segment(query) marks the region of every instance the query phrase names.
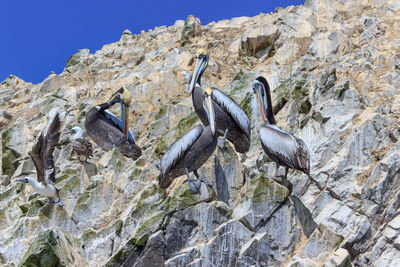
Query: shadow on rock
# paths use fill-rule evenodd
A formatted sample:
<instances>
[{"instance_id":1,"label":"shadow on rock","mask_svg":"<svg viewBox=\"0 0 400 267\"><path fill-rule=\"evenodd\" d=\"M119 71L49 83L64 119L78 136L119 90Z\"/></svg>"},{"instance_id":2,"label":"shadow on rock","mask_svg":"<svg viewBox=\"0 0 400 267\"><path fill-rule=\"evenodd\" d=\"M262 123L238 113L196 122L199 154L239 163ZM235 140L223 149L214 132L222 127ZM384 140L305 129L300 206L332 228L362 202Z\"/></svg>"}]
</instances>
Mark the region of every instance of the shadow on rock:
<instances>
[{"instance_id":1,"label":"shadow on rock","mask_svg":"<svg viewBox=\"0 0 400 267\"><path fill-rule=\"evenodd\" d=\"M300 199L295 196L289 196L293 203L297 217L301 224L303 231L307 238L309 238L315 229L318 225L314 220L313 221L312 215L308 208L302 203Z\"/></svg>"},{"instance_id":2,"label":"shadow on rock","mask_svg":"<svg viewBox=\"0 0 400 267\"><path fill-rule=\"evenodd\" d=\"M215 179L216 189L218 200L222 201L228 204L229 198L228 184L226 178L224 171L217 156L215 156L215 164L214 168L215 174Z\"/></svg>"},{"instance_id":3,"label":"shadow on rock","mask_svg":"<svg viewBox=\"0 0 400 267\"><path fill-rule=\"evenodd\" d=\"M89 162L82 162L83 168L84 166L85 171L89 178L97 174L97 168L96 164Z\"/></svg>"}]
</instances>

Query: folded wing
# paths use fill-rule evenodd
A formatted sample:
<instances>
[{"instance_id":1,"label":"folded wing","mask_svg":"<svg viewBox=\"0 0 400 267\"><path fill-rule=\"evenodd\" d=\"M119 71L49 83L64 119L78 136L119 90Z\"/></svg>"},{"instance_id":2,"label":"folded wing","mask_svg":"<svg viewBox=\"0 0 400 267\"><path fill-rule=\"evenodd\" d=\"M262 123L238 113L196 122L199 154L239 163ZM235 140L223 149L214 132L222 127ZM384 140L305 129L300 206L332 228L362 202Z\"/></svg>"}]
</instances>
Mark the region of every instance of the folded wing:
<instances>
[{"instance_id":1,"label":"folded wing","mask_svg":"<svg viewBox=\"0 0 400 267\"><path fill-rule=\"evenodd\" d=\"M240 128L246 135L249 139L250 137L250 123L248 118L246 114L239 105L228 96L218 89L216 88L212 88L213 90L213 99L225 112L231 116Z\"/></svg>"},{"instance_id":2,"label":"folded wing","mask_svg":"<svg viewBox=\"0 0 400 267\"><path fill-rule=\"evenodd\" d=\"M167 174L177 161L183 157L183 156L197 140L203 131L203 126L199 124L194 127L180 138L176 141L170 146L160 162L160 166L161 174L163 175Z\"/></svg>"},{"instance_id":3,"label":"folded wing","mask_svg":"<svg viewBox=\"0 0 400 267\"><path fill-rule=\"evenodd\" d=\"M104 110L104 113L109 123L118 129L123 133L123 122L115 115L110 111L108 110ZM135 141L132 133L128 129L128 141L134 144L135 144Z\"/></svg>"}]
</instances>

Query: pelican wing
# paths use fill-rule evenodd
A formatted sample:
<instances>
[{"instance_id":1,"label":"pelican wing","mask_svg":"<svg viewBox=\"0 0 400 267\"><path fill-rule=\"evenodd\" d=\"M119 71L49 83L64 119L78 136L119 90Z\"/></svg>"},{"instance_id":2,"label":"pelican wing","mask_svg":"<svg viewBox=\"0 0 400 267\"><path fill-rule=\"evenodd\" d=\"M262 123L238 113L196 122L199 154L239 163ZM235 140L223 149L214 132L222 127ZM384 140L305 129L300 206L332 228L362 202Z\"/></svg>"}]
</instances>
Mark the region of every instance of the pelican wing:
<instances>
[{"instance_id":1,"label":"pelican wing","mask_svg":"<svg viewBox=\"0 0 400 267\"><path fill-rule=\"evenodd\" d=\"M179 159L181 159L183 156L190 148L196 141L203 132L203 126L199 124L194 127L185 134L171 145L163 157L160 163L160 170L163 175L166 175Z\"/></svg>"},{"instance_id":2,"label":"pelican wing","mask_svg":"<svg viewBox=\"0 0 400 267\"><path fill-rule=\"evenodd\" d=\"M122 132L123 132L123 122L116 116L110 111L108 110L104 110L104 113L110 124L117 128ZM130 142L134 144L135 142L133 135L129 129L128 131L128 138L129 142Z\"/></svg>"},{"instance_id":3,"label":"pelican wing","mask_svg":"<svg viewBox=\"0 0 400 267\"><path fill-rule=\"evenodd\" d=\"M213 90L213 99L225 112L231 116L240 128L246 135L246 136L250 138L250 123L248 118L246 114L238 104L228 96L218 89L216 88L212 88Z\"/></svg>"},{"instance_id":4,"label":"pelican wing","mask_svg":"<svg viewBox=\"0 0 400 267\"><path fill-rule=\"evenodd\" d=\"M294 137L298 144L299 148L298 152L299 154L299 158L298 156L299 162L300 163L298 163L307 174L309 174L310 170L310 153L308 149L308 148L303 140L295 136Z\"/></svg>"},{"instance_id":5,"label":"pelican wing","mask_svg":"<svg viewBox=\"0 0 400 267\"><path fill-rule=\"evenodd\" d=\"M281 129L277 126L273 125L265 125L260 128L260 139L264 148L267 149L270 153L276 157L286 165L292 168L300 169L305 171L309 169L309 155L308 150L304 143L301 139L295 137L289 133ZM297 140L301 140L302 144L300 146Z\"/></svg>"},{"instance_id":6,"label":"pelican wing","mask_svg":"<svg viewBox=\"0 0 400 267\"><path fill-rule=\"evenodd\" d=\"M55 145L58 143L60 135L60 121L58 112L53 118L50 124L41 134L37 142L29 154L33 161L37 172L37 178L38 182L47 183L48 180L55 182L55 173L54 160L53 153Z\"/></svg>"}]
</instances>

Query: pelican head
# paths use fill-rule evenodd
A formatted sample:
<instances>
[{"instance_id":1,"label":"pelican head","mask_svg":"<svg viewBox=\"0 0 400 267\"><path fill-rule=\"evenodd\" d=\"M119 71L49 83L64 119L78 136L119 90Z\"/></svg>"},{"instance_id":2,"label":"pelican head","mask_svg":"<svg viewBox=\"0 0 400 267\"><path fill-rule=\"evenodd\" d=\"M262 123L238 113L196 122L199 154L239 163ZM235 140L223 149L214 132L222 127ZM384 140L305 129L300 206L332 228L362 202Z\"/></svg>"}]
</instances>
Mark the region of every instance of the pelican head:
<instances>
[{"instance_id":1,"label":"pelican head","mask_svg":"<svg viewBox=\"0 0 400 267\"><path fill-rule=\"evenodd\" d=\"M210 126L210 128L213 136L215 133L215 116L213 104L212 99L212 89L209 87L203 89L203 108L205 109Z\"/></svg>"},{"instance_id":2,"label":"pelican head","mask_svg":"<svg viewBox=\"0 0 400 267\"><path fill-rule=\"evenodd\" d=\"M128 127L129 117L128 119L129 114L128 110L131 102L131 97L130 93L125 87L121 87L120 89L113 94L108 102L111 105L116 104L114 103L120 102L121 106L121 120L123 123L123 132L127 139L129 134Z\"/></svg>"},{"instance_id":3,"label":"pelican head","mask_svg":"<svg viewBox=\"0 0 400 267\"><path fill-rule=\"evenodd\" d=\"M197 50L196 55L196 60L195 67L192 78L190 84L190 92L191 94L193 90L195 87L197 83L198 85L201 76L204 71L206 68L207 67L209 58L207 50L205 48L201 48Z\"/></svg>"},{"instance_id":4,"label":"pelican head","mask_svg":"<svg viewBox=\"0 0 400 267\"><path fill-rule=\"evenodd\" d=\"M252 86L254 94L256 94L258 102L259 102L260 106L261 112L264 122L267 120L267 116L266 111L267 113L266 102L267 104L266 97L266 93L265 83L264 83L262 79L264 79L266 83L266 80L264 78L260 76L253 82ZM267 82L266 84L268 87L268 83Z\"/></svg>"},{"instance_id":5,"label":"pelican head","mask_svg":"<svg viewBox=\"0 0 400 267\"><path fill-rule=\"evenodd\" d=\"M74 134L73 138L74 140L78 138L83 138L83 130L78 126L74 126L71 130L66 132L68 134Z\"/></svg>"}]
</instances>

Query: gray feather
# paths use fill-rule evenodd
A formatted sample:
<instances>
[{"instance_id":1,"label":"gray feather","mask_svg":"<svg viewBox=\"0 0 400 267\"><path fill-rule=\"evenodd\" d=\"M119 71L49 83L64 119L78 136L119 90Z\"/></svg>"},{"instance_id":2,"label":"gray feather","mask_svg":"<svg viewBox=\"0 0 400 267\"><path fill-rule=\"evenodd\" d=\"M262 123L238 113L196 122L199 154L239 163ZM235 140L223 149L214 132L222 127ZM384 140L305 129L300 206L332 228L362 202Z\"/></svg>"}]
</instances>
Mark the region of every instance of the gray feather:
<instances>
[{"instance_id":1,"label":"gray feather","mask_svg":"<svg viewBox=\"0 0 400 267\"><path fill-rule=\"evenodd\" d=\"M203 132L203 126L199 124L194 127L185 134L171 145L163 157L160 163L160 169L162 174L164 175L168 173L170 169L174 166L177 161L182 158L186 151L190 149L190 148L196 141Z\"/></svg>"},{"instance_id":2,"label":"gray feather","mask_svg":"<svg viewBox=\"0 0 400 267\"><path fill-rule=\"evenodd\" d=\"M275 125L263 125L260 129L260 139L264 148L268 150L268 152L290 168L300 169L309 172L310 166L309 160L310 158L309 152L303 140L300 139L283 130L279 127Z\"/></svg>"},{"instance_id":3,"label":"gray feather","mask_svg":"<svg viewBox=\"0 0 400 267\"><path fill-rule=\"evenodd\" d=\"M104 113L108 119L109 119L112 124L122 132L123 132L123 122L115 115L110 111L108 110L104 110ZM128 138L129 142L134 143L135 143L135 141L133 135L129 129L128 130Z\"/></svg>"},{"instance_id":4,"label":"gray feather","mask_svg":"<svg viewBox=\"0 0 400 267\"><path fill-rule=\"evenodd\" d=\"M248 137L250 137L250 123L248 118L246 114L239 105L228 96L218 89L216 88L212 88L213 90L213 100L228 114L232 117L241 129L247 136Z\"/></svg>"}]
</instances>

